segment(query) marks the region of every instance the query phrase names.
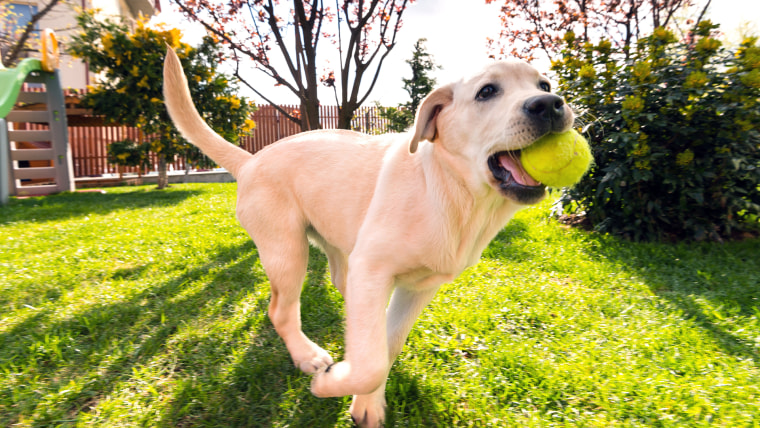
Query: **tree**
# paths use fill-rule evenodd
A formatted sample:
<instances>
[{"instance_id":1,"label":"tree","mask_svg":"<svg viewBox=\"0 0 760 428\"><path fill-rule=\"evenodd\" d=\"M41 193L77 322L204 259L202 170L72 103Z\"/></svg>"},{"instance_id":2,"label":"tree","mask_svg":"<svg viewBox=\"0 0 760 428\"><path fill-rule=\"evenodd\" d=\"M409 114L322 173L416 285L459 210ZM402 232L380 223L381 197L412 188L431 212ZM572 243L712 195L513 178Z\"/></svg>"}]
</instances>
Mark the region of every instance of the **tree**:
<instances>
[{"instance_id":1,"label":"tree","mask_svg":"<svg viewBox=\"0 0 760 428\"><path fill-rule=\"evenodd\" d=\"M164 188L168 183L166 172L166 160L181 154L188 155L189 146L173 126L163 102L162 87L162 70L167 45L175 49L185 69L193 98L199 110L213 129L230 141L236 141L239 136L250 132L255 125L249 117L254 107L246 99L234 95L235 88L224 75L215 70L220 57L218 45L208 36L197 49L180 42L181 34L178 29L150 28L141 19L133 32L123 23L96 20L92 11L85 11L77 17L82 33L72 38L69 49L71 54L87 61L91 70L102 75L100 82L83 96L82 105L105 117L107 121L138 127L151 140L143 146L134 149L144 154L150 151L158 155L159 188ZM131 147L128 142L115 147L121 150ZM121 154L126 163L130 156Z\"/></svg>"},{"instance_id":2,"label":"tree","mask_svg":"<svg viewBox=\"0 0 760 428\"><path fill-rule=\"evenodd\" d=\"M412 58L405 62L410 65L412 72L412 77L408 79L401 79L404 83L404 90L409 94L410 100L407 102L396 107L380 108L380 115L389 120L388 129L395 132L404 132L412 125L418 108L424 98L434 89L436 82L428 73L434 69L441 68L435 63L431 54L426 50L425 46L426 38L421 38L415 43Z\"/></svg>"},{"instance_id":3,"label":"tree","mask_svg":"<svg viewBox=\"0 0 760 428\"><path fill-rule=\"evenodd\" d=\"M37 23L62 0L51 0L36 13L31 15L29 21L23 26L20 25L20 15L14 10L17 5L6 3L0 4L0 17L2 20L2 27L0 27L0 52L2 52L2 64L8 67L14 66L19 59L22 53L26 50L32 50L30 44Z\"/></svg>"},{"instance_id":4,"label":"tree","mask_svg":"<svg viewBox=\"0 0 760 428\"><path fill-rule=\"evenodd\" d=\"M627 57L631 47L639 38L647 36L656 27L667 27L674 23L676 12L694 4L692 0L485 0L487 4L496 2L501 4L500 18L503 26L498 40L489 40L493 56L501 57L509 55L529 60L536 59L536 51L543 52L548 58L554 58L561 49L563 35L571 30L582 43L589 42L593 43L604 38L609 41ZM698 24L710 3L709 0L694 24Z\"/></svg>"},{"instance_id":5,"label":"tree","mask_svg":"<svg viewBox=\"0 0 760 428\"><path fill-rule=\"evenodd\" d=\"M318 87L322 84L332 88L339 111L338 127L349 129L355 112L365 101L374 88L384 61L395 45L397 34L402 24L401 17L408 4L415 0L350 0L336 1L334 10L322 0L293 0L289 10L277 0L227 0L224 4L211 0L173 0L186 17L201 24L231 49L233 58L237 64L235 74L244 84L277 109L286 117L300 125L302 130L316 129L320 128ZM296 113L280 108L239 73L243 58L252 61L256 69L272 83L286 88L299 99L301 109ZM338 54L332 61L338 64L337 69L325 61L319 63L317 57L319 42L324 39L331 43Z\"/></svg>"}]
</instances>

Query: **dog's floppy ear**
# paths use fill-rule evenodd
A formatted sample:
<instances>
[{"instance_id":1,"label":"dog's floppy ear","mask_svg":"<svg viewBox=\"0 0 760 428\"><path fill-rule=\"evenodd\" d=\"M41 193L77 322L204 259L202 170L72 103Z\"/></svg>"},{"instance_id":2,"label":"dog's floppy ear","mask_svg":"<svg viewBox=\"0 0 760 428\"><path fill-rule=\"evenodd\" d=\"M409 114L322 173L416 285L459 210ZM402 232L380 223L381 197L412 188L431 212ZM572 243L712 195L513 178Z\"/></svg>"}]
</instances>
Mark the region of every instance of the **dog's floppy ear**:
<instances>
[{"instance_id":1,"label":"dog's floppy ear","mask_svg":"<svg viewBox=\"0 0 760 428\"><path fill-rule=\"evenodd\" d=\"M435 90L424 99L418 109L415 119L414 128L414 132L409 145L409 153L415 153L419 142L425 140L432 141L436 138L438 131L437 121L439 116L440 111L453 101L453 84L449 84Z\"/></svg>"}]
</instances>

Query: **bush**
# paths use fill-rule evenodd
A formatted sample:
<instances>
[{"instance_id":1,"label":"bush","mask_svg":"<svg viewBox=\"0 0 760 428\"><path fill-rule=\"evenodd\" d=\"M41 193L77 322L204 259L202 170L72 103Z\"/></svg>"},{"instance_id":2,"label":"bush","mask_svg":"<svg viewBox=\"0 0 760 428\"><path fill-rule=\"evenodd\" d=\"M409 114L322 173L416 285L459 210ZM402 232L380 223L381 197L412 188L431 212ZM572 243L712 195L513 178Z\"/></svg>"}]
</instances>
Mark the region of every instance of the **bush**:
<instances>
[{"instance_id":1,"label":"bush","mask_svg":"<svg viewBox=\"0 0 760 428\"><path fill-rule=\"evenodd\" d=\"M107 148L108 162L113 164L130 167L139 167L143 169L150 167L150 162L148 152L148 148L144 145L139 144L132 140L127 139L110 143Z\"/></svg>"},{"instance_id":2,"label":"bush","mask_svg":"<svg viewBox=\"0 0 760 428\"><path fill-rule=\"evenodd\" d=\"M561 60L553 62L552 68L558 75L566 97L586 123L584 130L593 148L595 163L590 173L574 188L563 191L562 203L572 212L583 213L596 230L618 234L637 240L682 239L719 239L757 227L760 213L760 50L757 37L749 37L733 52L725 49L712 33L718 27L702 21L688 41L679 42L669 30L658 28L628 53L615 50L609 42L579 45L571 32L565 36L566 47Z\"/></svg>"},{"instance_id":3,"label":"bush","mask_svg":"<svg viewBox=\"0 0 760 428\"><path fill-rule=\"evenodd\" d=\"M81 106L91 108L95 113L104 117L106 121L139 128L149 140L138 144L125 142L108 150L116 154L112 159L122 166L125 162L138 163L146 167L150 166L152 158L144 154L150 151L156 155L159 177L158 188L168 186L166 164L178 156L185 156L189 164L206 165L213 163L185 141L174 127L163 102L163 65L168 46L176 51L188 79L188 86L195 104L208 124L218 133L233 143L239 136L249 134L255 125L249 116L256 108L244 98L236 96L237 86L231 83L228 77L218 71L217 66L224 55L219 43L210 37L204 37L200 45L195 48L181 42L180 30L159 25L151 26L143 16L133 28L124 22L98 19L94 10L85 10L76 17L82 32L74 35L68 45L68 53L87 62L90 70L99 76L97 85L90 88L81 101Z\"/></svg>"}]
</instances>

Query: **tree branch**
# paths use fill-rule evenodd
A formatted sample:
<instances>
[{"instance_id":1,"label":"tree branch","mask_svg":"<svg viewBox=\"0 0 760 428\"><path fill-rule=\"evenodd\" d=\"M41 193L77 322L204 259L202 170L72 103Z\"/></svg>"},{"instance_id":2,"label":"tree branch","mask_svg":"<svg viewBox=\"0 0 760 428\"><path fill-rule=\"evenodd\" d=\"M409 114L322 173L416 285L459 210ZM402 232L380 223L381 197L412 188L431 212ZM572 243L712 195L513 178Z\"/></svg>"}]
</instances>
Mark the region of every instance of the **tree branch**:
<instances>
[{"instance_id":1,"label":"tree branch","mask_svg":"<svg viewBox=\"0 0 760 428\"><path fill-rule=\"evenodd\" d=\"M59 0L51 0L42 10L32 16L30 20L25 27L21 35L12 48L3 59L2 63L9 66L15 63L22 50L34 29L34 27L38 21L42 18L56 5L61 1Z\"/></svg>"}]
</instances>

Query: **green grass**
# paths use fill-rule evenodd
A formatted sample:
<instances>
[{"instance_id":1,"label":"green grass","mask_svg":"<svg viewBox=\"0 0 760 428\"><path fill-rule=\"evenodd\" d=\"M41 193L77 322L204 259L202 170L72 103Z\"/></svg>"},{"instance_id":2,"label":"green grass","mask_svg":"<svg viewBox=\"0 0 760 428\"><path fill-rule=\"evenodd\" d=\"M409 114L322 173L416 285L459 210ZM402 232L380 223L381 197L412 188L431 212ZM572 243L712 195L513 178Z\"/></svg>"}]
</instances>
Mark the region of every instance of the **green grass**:
<instances>
[{"instance_id":1,"label":"green grass","mask_svg":"<svg viewBox=\"0 0 760 428\"><path fill-rule=\"evenodd\" d=\"M234 219L234 184L177 185L163 192L143 187L110 189L107 194L69 194L13 201L0 212L0 426L180 426L349 427L348 398L318 400L308 392L310 378L297 371L265 315L270 292L254 246ZM670 427L699 426L760 427L760 239L729 243L643 244L566 228L547 218L549 202L521 212L487 249L480 263L443 288L415 325L405 349L391 371L388 387L388 426L613 426ZM304 330L336 357L342 354L342 299L330 283L326 258L313 250L303 298Z\"/></svg>"}]
</instances>

